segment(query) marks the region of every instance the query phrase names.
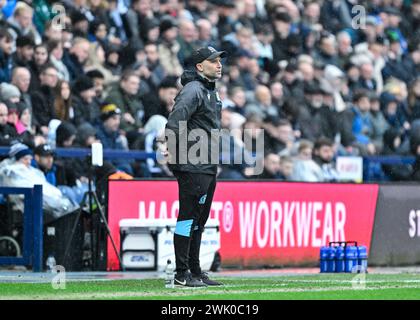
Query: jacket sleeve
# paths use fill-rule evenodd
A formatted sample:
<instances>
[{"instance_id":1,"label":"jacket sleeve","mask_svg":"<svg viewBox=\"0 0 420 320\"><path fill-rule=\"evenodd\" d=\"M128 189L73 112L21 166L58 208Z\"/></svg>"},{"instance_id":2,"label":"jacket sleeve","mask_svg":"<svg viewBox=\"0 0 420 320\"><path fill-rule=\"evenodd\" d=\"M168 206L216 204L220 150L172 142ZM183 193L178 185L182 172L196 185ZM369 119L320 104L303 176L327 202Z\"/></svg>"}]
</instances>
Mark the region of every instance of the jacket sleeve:
<instances>
[{"instance_id":1,"label":"jacket sleeve","mask_svg":"<svg viewBox=\"0 0 420 320\"><path fill-rule=\"evenodd\" d=\"M199 92L197 87L193 85L188 86L184 87L175 99L175 103L174 107L172 111L169 115L167 124L166 125L166 130L172 130L176 137L184 132L180 132L180 121L188 121L191 117L194 112L196 112L200 103L200 97Z\"/></svg>"}]
</instances>

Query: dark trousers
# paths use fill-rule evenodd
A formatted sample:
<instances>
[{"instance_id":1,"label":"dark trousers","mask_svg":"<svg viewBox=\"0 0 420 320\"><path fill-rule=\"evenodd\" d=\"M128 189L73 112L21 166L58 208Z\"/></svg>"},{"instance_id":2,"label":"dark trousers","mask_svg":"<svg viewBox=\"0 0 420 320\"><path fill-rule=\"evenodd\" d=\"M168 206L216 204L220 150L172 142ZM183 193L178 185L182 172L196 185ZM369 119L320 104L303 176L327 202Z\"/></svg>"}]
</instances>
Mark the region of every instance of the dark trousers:
<instances>
[{"instance_id":1,"label":"dark trousers","mask_svg":"<svg viewBox=\"0 0 420 320\"><path fill-rule=\"evenodd\" d=\"M208 219L216 185L216 175L174 171L174 174L178 181L179 197L179 213L174 235L174 242L176 265L176 273L183 273L189 270L194 274L200 274L201 272L199 256L200 254L201 238L204 227Z\"/></svg>"}]
</instances>

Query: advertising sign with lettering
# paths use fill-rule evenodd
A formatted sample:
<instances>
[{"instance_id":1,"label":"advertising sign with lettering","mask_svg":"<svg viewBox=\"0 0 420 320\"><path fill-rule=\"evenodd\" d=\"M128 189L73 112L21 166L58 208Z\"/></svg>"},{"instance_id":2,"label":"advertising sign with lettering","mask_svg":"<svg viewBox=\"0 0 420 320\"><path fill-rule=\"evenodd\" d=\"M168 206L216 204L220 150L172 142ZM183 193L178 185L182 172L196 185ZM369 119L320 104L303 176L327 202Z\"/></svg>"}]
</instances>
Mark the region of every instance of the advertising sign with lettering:
<instances>
[{"instance_id":1,"label":"advertising sign with lettering","mask_svg":"<svg viewBox=\"0 0 420 320\"><path fill-rule=\"evenodd\" d=\"M331 241L357 241L369 248L371 239L378 191L378 185L326 184L268 182L238 182L219 181L212 205L211 218L218 219L220 224L222 266L272 266L317 265L319 260L319 248ZM176 181L109 181L108 220L113 237L119 248L119 220L124 219L147 219L176 218L178 213L178 189ZM108 270L119 270L118 261L109 242L108 247Z\"/></svg>"}]
</instances>

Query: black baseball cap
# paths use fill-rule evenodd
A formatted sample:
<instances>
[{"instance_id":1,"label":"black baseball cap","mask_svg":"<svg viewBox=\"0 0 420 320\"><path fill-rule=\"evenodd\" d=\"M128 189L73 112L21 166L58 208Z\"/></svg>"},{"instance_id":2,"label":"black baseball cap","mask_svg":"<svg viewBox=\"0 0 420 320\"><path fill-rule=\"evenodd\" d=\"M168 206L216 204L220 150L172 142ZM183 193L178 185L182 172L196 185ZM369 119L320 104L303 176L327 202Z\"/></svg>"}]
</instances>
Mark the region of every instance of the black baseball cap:
<instances>
[{"instance_id":1,"label":"black baseball cap","mask_svg":"<svg viewBox=\"0 0 420 320\"><path fill-rule=\"evenodd\" d=\"M202 47L196 50L191 56L191 62L195 65L204 61L205 60L212 60L218 57L225 58L227 55L226 51L218 51L214 48L210 46L207 47Z\"/></svg>"},{"instance_id":2,"label":"black baseball cap","mask_svg":"<svg viewBox=\"0 0 420 320\"><path fill-rule=\"evenodd\" d=\"M40 144L42 145L38 145L34 150L34 154L41 156L46 156L50 155L54 156L54 151L50 145L48 144Z\"/></svg>"}]
</instances>

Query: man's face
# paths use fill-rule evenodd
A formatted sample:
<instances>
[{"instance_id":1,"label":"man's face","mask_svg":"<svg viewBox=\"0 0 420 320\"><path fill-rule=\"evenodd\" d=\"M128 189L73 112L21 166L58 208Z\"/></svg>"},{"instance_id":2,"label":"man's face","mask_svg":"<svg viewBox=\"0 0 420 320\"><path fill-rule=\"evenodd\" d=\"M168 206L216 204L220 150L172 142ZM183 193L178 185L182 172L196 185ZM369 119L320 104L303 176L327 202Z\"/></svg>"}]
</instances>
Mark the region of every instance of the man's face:
<instances>
[{"instance_id":1,"label":"man's face","mask_svg":"<svg viewBox=\"0 0 420 320\"><path fill-rule=\"evenodd\" d=\"M357 103L357 104L359 108L362 112L366 112L370 110L370 101L368 97L361 97Z\"/></svg>"},{"instance_id":2,"label":"man's face","mask_svg":"<svg viewBox=\"0 0 420 320\"><path fill-rule=\"evenodd\" d=\"M40 168L47 171L52 169L54 159L52 155L46 155L42 156L38 155L35 155L35 159L37 163Z\"/></svg>"},{"instance_id":3,"label":"man's face","mask_svg":"<svg viewBox=\"0 0 420 320\"><path fill-rule=\"evenodd\" d=\"M121 116L119 115L114 115L105 121L104 122L104 126L107 130L111 132L115 132L119 130L120 122L121 120Z\"/></svg>"},{"instance_id":4,"label":"man's face","mask_svg":"<svg viewBox=\"0 0 420 320\"><path fill-rule=\"evenodd\" d=\"M159 58L159 57L156 45L152 44L154 45L147 45L144 50L147 57L147 60L152 63L155 63Z\"/></svg>"},{"instance_id":5,"label":"man's face","mask_svg":"<svg viewBox=\"0 0 420 320\"><path fill-rule=\"evenodd\" d=\"M35 64L39 66L41 66L45 64L47 62L48 58L48 53L46 48L44 47L38 47L35 49L34 56Z\"/></svg>"},{"instance_id":6,"label":"man's face","mask_svg":"<svg viewBox=\"0 0 420 320\"><path fill-rule=\"evenodd\" d=\"M280 170L280 157L276 154L269 154L265 159L264 163L266 171L267 171L272 174L277 174Z\"/></svg>"},{"instance_id":7,"label":"man's face","mask_svg":"<svg viewBox=\"0 0 420 320\"><path fill-rule=\"evenodd\" d=\"M30 45L28 45L17 49L18 52L21 57L24 61L32 61L32 60L34 56L34 48Z\"/></svg>"},{"instance_id":8,"label":"man's face","mask_svg":"<svg viewBox=\"0 0 420 320\"><path fill-rule=\"evenodd\" d=\"M281 170L282 174L286 177L290 177L292 175L293 171L293 162L285 161L281 163Z\"/></svg>"},{"instance_id":9,"label":"man's face","mask_svg":"<svg viewBox=\"0 0 420 320\"><path fill-rule=\"evenodd\" d=\"M104 81L106 80L99 78L95 78L93 79L94 85L94 89L97 97L101 97L103 93L104 89Z\"/></svg>"},{"instance_id":10,"label":"man's face","mask_svg":"<svg viewBox=\"0 0 420 320\"><path fill-rule=\"evenodd\" d=\"M53 68L49 68L42 72L40 76L41 84L53 88L57 87L56 86L58 81L58 77L57 70Z\"/></svg>"},{"instance_id":11,"label":"man's face","mask_svg":"<svg viewBox=\"0 0 420 320\"><path fill-rule=\"evenodd\" d=\"M210 80L214 80L219 79L222 77L222 68L221 59L222 58L218 57L213 60L205 60L202 62L197 64L196 66L199 71L203 73L204 76Z\"/></svg>"},{"instance_id":12,"label":"man's face","mask_svg":"<svg viewBox=\"0 0 420 320\"><path fill-rule=\"evenodd\" d=\"M2 103L0 103L0 126L2 126L6 125L8 118L8 109L6 105Z\"/></svg>"},{"instance_id":13,"label":"man's face","mask_svg":"<svg viewBox=\"0 0 420 320\"><path fill-rule=\"evenodd\" d=\"M291 126L289 125L282 125L277 128L277 132L278 138L281 142L286 143L288 143L291 139L293 131Z\"/></svg>"},{"instance_id":14,"label":"man's face","mask_svg":"<svg viewBox=\"0 0 420 320\"><path fill-rule=\"evenodd\" d=\"M30 167L31 166L31 162L33 157L32 155L27 155L23 157L18 160L18 162L23 164L27 167Z\"/></svg>"},{"instance_id":15,"label":"man's face","mask_svg":"<svg viewBox=\"0 0 420 320\"><path fill-rule=\"evenodd\" d=\"M178 92L177 88L162 88L160 89L159 90L159 95L161 102L162 100L167 107L167 109L170 107L171 110L174 105L174 100ZM168 110L168 111L172 111L170 110Z\"/></svg>"},{"instance_id":16,"label":"man's face","mask_svg":"<svg viewBox=\"0 0 420 320\"><path fill-rule=\"evenodd\" d=\"M334 151L332 147L331 146L323 145L325 146L321 146L320 149L315 151L315 152L323 161L328 163L332 161L334 156Z\"/></svg>"},{"instance_id":17,"label":"man's face","mask_svg":"<svg viewBox=\"0 0 420 320\"><path fill-rule=\"evenodd\" d=\"M87 60L89 56L89 43L84 41L83 41L74 46L72 52L72 53L76 55L78 59L79 63L84 64Z\"/></svg>"},{"instance_id":18,"label":"man's face","mask_svg":"<svg viewBox=\"0 0 420 320\"><path fill-rule=\"evenodd\" d=\"M140 85L140 78L137 76L131 75L133 76L128 77L128 79L122 81L121 84L122 89L128 94L131 95L136 95L138 92Z\"/></svg>"},{"instance_id":19,"label":"man's face","mask_svg":"<svg viewBox=\"0 0 420 320\"><path fill-rule=\"evenodd\" d=\"M365 79L372 79L373 75L373 66L370 64L366 63L362 65L360 69L361 73L361 76Z\"/></svg>"},{"instance_id":20,"label":"man's face","mask_svg":"<svg viewBox=\"0 0 420 320\"><path fill-rule=\"evenodd\" d=\"M93 99L96 95L95 89L93 88L86 90L81 92L80 95L85 102L89 104L92 103Z\"/></svg>"},{"instance_id":21,"label":"man's face","mask_svg":"<svg viewBox=\"0 0 420 320\"><path fill-rule=\"evenodd\" d=\"M29 71L26 69L19 69L16 73L12 80L12 83L19 88L20 91L26 93L28 90L30 83L31 76Z\"/></svg>"},{"instance_id":22,"label":"man's face","mask_svg":"<svg viewBox=\"0 0 420 320\"><path fill-rule=\"evenodd\" d=\"M5 37L0 40L0 48L6 55L10 55L12 54L13 46L13 40Z\"/></svg>"},{"instance_id":23,"label":"man's face","mask_svg":"<svg viewBox=\"0 0 420 320\"><path fill-rule=\"evenodd\" d=\"M16 15L16 19L19 25L24 29L28 28L31 25L33 16L32 12L28 11L30 10L24 10L26 11L21 11L21 12L17 17Z\"/></svg>"},{"instance_id":24,"label":"man's face","mask_svg":"<svg viewBox=\"0 0 420 320\"><path fill-rule=\"evenodd\" d=\"M335 55L337 51L336 50L336 43L334 39L332 38L324 38L321 44L322 51L327 54L331 56Z\"/></svg>"}]
</instances>

